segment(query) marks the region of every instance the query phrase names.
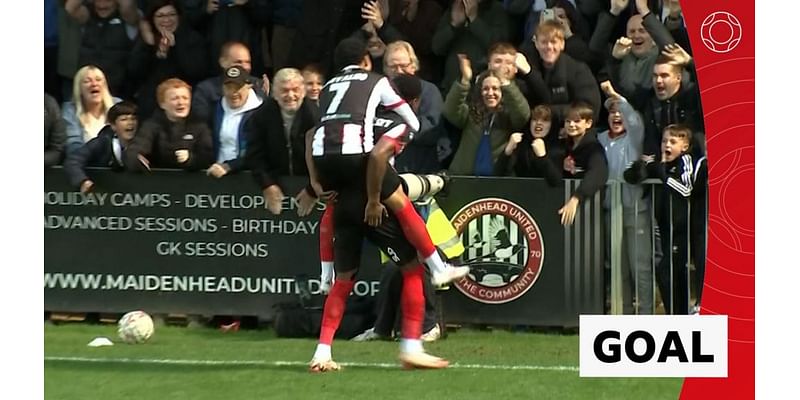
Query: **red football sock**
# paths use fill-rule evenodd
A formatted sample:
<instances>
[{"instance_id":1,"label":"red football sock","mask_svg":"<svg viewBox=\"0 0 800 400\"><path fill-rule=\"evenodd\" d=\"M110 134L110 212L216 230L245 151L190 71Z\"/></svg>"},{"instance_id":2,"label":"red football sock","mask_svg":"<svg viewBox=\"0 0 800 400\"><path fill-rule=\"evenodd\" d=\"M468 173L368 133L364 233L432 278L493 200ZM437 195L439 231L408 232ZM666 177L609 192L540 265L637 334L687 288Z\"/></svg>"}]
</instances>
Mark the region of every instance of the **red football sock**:
<instances>
[{"instance_id":1,"label":"red football sock","mask_svg":"<svg viewBox=\"0 0 800 400\"><path fill-rule=\"evenodd\" d=\"M401 295L402 329L402 337L405 339L413 339L417 340L421 338L424 315L425 302L423 288L423 284L424 270L421 264L410 269L402 271L403 279L403 285Z\"/></svg>"},{"instance_id":2,"label":"red football sock","mask_svg":"<svg viewBox=\"0 0 800 400\"><path fill-rule=\"evenodd\" d=\"M329 202L326 206L326 208L321 218L320 222L319 249L321 262L334 262L334 257L333 237L334 233L334 221L333 217L334 209L333 203Z\"/></svg>"},{"instance_id":3,"label":"red football sock","mask_svg":"<svg viewBox=\"0 0 800 400\"><path fill-rule=\"evenodd\" d=\"M342 280L336 279L326 300L324 305L321 326L321 330L319 343L329 345L332 343L335 333L339 326L345 310L347 299L355 284L355 280ZM423 300L423 308L424 306L424 298Z\"/></svg>"},{"instance_id":4,"label":"red football sock","mask_svg":"<svg viewBox=\"0 0 800 400\"><path fill-rule=\"evenodd\" d=\"M428 232L424 222L406 197L402 208L394 213L397 218L406 238L424 258L430 257L436 250Z\"/></svg>"}]
</instances>

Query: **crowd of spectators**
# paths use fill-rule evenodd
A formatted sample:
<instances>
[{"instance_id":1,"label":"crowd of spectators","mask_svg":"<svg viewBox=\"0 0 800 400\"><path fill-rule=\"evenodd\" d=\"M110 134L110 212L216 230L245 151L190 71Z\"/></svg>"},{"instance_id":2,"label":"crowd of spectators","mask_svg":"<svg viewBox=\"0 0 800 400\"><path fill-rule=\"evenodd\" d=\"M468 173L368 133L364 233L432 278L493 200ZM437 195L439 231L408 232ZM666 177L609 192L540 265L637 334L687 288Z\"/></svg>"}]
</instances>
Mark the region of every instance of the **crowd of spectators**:
<instances>
[{"instance_id":1,"label":"crowd of spectators","mask_svg":"<svg viewBox=\"0 0 800 400\"><path fill-rule=\"evenodd\" d=\"M428 173L445 169L456 175L542 177L555 186L562 177L584 179L561 211L563 223L571 223L578 204L611 182L627 182L623 198L626 209L641 202L635 213L645 211L649 192L637 184L645 177L664 177L637 163L638 171L625 171L639 160L662 162L664 130L677 124L690 130L687 153L702 161L705 147L702 113L693 62L679 0L45 0L45 167L63 163L77 191L92 190L91 178L82 171L85 166L106 166L138 172L160 167L205 171L216 179L249 168L270 209L281 206L281 176L306 175L303 134L318 121L318 94L327 77L334 75L333 50L341 38L358 37L367 42L375 71L393 77L403 73L423 78L419 117L422 127L395 164L399 172ZM653 256L649 253L630 256L631 265ZM649 309L653 299L638 294L640 304ZM627 139L617 145L620 134Z\"/></svg>"}]
</instances>

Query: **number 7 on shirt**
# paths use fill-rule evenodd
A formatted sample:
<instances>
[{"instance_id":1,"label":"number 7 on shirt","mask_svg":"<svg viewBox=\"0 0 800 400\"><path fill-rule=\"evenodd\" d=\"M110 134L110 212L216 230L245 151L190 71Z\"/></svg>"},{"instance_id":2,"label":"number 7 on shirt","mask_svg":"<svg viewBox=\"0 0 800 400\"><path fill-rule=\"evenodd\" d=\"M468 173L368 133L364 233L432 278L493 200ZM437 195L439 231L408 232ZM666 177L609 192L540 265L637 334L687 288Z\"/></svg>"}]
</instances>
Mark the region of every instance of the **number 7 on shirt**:
<instances>
[{"instance_id":1,"label":"number 7 on shirt","mask_svg":"<svg viewBox=\"0 0 800 400\"><path fill-rule=\"evenodd\" d=\"M332 114L336 112L343 98L350 86L350 82L338 82L330 85L330 90L336 93L335 94L329 106L326 111L326 114Z\"/></svg>"}]
</instances>

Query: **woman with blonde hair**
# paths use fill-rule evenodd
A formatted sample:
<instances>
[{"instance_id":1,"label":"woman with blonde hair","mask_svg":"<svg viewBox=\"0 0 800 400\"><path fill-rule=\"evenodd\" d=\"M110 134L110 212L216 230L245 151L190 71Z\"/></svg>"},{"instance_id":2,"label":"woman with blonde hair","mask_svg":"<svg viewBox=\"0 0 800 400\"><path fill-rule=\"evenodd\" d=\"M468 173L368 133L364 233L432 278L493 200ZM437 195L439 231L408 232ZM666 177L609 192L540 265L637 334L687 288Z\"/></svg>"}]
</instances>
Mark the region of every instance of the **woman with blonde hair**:
<instances>
[{"instance_id":1,"label":"woman with blonde hair","mask_svg":"<svg viewBox=\"0 0 800 400\"><path fill-rule=\"evenodd\" d=\"M94 138L106 124L106 113L112 106L122 100L111 95L105 75L101 69L93 65L88 65L79 69L75 75L73 82L72 100L64 103L62 110L62 115L66 125L66 141L65 152L69 154L80 148L83 144Z\"/></svg>"}]
</instances>

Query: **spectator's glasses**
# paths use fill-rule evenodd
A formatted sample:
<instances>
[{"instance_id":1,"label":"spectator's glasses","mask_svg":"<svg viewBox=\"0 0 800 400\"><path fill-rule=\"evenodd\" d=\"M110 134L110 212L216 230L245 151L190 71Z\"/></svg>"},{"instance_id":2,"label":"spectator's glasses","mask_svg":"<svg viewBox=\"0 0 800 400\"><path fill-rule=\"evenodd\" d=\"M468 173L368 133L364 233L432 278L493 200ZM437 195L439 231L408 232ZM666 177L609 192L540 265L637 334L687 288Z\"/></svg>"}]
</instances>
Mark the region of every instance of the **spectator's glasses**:
<instances>
[{"instance_id":1,"label":"spectator's glasses","mask_svg":"<svg viewBox=\"0 0 800 400\"><path fill-rule=\"evenodd\" d=\"M177 12L169 12L171 13L154 14L154 18L172 18L177 16L178 15Z\"/></svg>"},{"instance_id":2,"label":"spectator's glasses","mask_svg":"<svg viewBox=\"0 0 800 400\"><path fill-rule=\"evenodd\" d=\"M403 64L387 65L387 68L391 70L395 70L402 71L410 67L412 64L411 62Z\"/></svg>"}]
</instances>

